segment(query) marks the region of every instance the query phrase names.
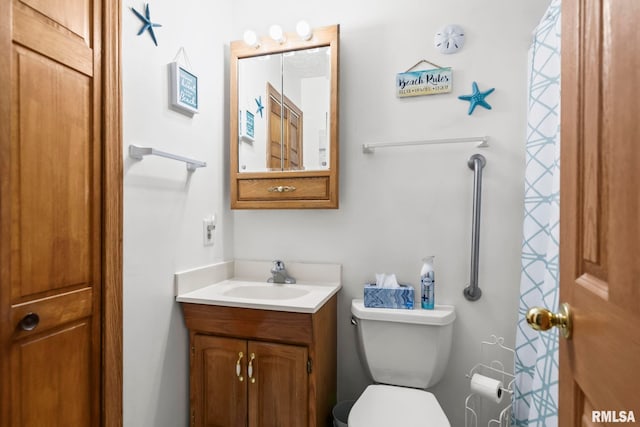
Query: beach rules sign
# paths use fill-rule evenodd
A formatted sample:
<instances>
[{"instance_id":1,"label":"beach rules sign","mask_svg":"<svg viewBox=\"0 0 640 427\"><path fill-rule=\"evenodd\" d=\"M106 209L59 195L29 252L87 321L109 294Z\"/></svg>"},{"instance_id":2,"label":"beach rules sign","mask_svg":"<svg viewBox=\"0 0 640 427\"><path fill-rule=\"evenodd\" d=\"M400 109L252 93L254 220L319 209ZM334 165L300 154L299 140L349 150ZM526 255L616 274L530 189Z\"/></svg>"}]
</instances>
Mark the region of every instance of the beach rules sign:
<instances>
[{"instance_id":1,"label":"beach rules sign","mask_svg":"<svg viewBox=\"0 0 640 427\"><path fill-rule=\"evenodd\" d=\"M449 67L445 68L440 68L425 70L409 71L397 74L396 81L396 91L398 97L408 97L448 93L452 91L452 69Z\"/></svg>"}]
</instances>

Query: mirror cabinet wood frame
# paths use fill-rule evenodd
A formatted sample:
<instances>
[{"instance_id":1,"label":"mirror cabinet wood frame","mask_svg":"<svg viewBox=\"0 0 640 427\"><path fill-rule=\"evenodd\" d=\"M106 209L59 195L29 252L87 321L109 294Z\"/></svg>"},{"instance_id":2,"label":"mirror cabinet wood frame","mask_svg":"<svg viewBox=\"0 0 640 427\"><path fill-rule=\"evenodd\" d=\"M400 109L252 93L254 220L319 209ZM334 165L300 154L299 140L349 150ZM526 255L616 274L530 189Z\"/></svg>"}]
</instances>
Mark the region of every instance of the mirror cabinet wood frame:
<instances>
[{"instance_id":1,"label":"mirror cabinet wood frame","mask_svg":"<svg viewBox=\"0 0 640 427\"><path fill-rule=\"evenodd\" d=\"M281 44L267 37L261 37L259 47L251 47L241 40L231 42L230 51L230 192L232 209L303 209L326 208L337 209L339 204L338 190L339 172L338 151L339 117L338 110L339 88L339 25L313 29L312 39L304 41L295 33L285 33L286 41ZM329 168L325 170L307 170L248 172L239 172L238 67L240 59L298 50L330 46L331 55L330 64L331 68L329 110L330 123L329 128Z\"/></svg>"}]
</instances>

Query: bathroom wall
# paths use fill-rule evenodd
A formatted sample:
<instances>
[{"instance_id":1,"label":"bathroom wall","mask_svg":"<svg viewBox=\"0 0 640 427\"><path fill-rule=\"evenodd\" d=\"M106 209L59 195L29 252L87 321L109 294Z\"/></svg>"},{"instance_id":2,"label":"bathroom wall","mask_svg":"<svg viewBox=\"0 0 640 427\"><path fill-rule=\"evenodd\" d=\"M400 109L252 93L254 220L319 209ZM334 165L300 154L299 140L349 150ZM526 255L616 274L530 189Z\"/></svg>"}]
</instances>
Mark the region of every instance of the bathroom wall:
<instances>
[{"instance_id":1,"label":"bathroom wall","mask_svg":"<svg viewBox=\"0 0 640 427\"><path fill-rule=\"evenodd\" d=\"M452 356L443 381L434 390L455 427L464 424L464 398L469 386L463 374L476 363L480 341L495 333L513 343L519 282L525 130L526 56L531 31L546 7L548 0L478 0L365 2L361 0L310 2L235 0L212 2L158 0L150 3L152 21L164 25L155 29L159 46L154 46L148 34L136 35L142 24L129 7L142 11L145 2L123 2L122 23L124 190L124 425L140 427L188 426L188 335L173 293L173 273L223 259L242 258L338 262L343 265L343 288L339 303L339 399L356 398L369 382L358 359L349 309L350 299L360 296L362 283L378 272L395 272L401 281L416 284L423 255L436 255L437 301L457 306ZM240 38L247 27L266 35L269 24L278 22L290 31L302 17L315 26L341 23L340 177L341 209L312 211L230 211L228 199L228 41ZM472 304L462 298L462 290L468 280L472 177L465 160L478 150L470 146L431 146L381 150L372 155L362 154L361 143L489 134L492 147L481 151L488 159L484 183L480 281L484 297ZM401 99L395 97L394 76L423 58L454 69L453 94ZM183 45L199 78L200 112L192 118L168 109L167 67ZM208 166L189 174L183 164L152 156L136 162L125 156L129 144L147 145L208 162ZM464 26L468 38L462 52L448 56L437 54L431 44L436 29L451 22ZM467 116L468 103L457 99L457 95L471 93L471 81L477 81L481 89L497 88L487 99L494 110L477 109L473 116ZM217 213L215 246L202 246L202 218Z\"/></svg>"},{"instance_id":2,"label":"bathroom wall","mask_svg":"<svg viewBox=\"0 0 640 427\"><path fill-rule=\"evenodd\" d=\"M358 358L354 328L350 325L350 300L362 296L362 285L377 272L397 273L399 280L417 285L422 256L436 255L436 303L455 305L457 312L451 358L444 378L433 390L454 426L464 425L464 399L469 390L465 374L479 359L480 342L493 334L504 337L511 346L514 341L519 287L521 232L523 216L523 189L527 56L532 31L548 4L548 0L452 0L446 1L402 0L378 2L328 0L321 2L234 0L232 4L232 37L238 40L249 27L265 35L270 24L278 23L291 32L299 18L308 20L312 26L341 24L340 120L340 210L233 211L233 250L228 253L235 258L295 260L342 263L344 288L339 297L339 399L355 399L369 382ZM478 302L467 302L461 293L469 279L472 173L465 164L470 155L479 151L488 158L484 178L479 282L484 295ZM453 94L397 99L394 86L396 73L403 72L422 59L453 68ZM373 154L362 154L362 143L474 136L489 135L491 148L477 150L473 145L427 146L380 150ZM464 27L467 41L460 53L441 56L433 47L433 35L440 27L453 22ZM467 115L469 103L457 99L458 95L469 94L474 80L482 90L497 88L487 99L493 110L477 107L473 115Z\"/></svg>"},{"instance_id":3,"label":"bathroom wall","mask_svg":"<svg viewBox=\"0 0 640 427\"><path fill-rule=\"evenodd\" d=\"M173 277L175 272L233 257L232 220L228 206L226 161L228 157L227 128L228 71L225 59L230 32L230 2L172 1L165 0L149 2L152 21L163 25L155 29L159 46L155 47L148 33L136 36L142 24L129 7L143 12L144 2L122 2L122 26L124 188L124 427L172 427L188 425L188 336L179 307L174 298ZM181 46L185 48L193 71L199 78L200 111L192 118L169 109L167 64L171 63ZM207 162L207 167L188 174L184 163L151 156L141 161L132 160L126 155L129 144L145 145ZM214 246L204 247L202 218L215 213L217 217Z\"/></svg>"}]
</instances>

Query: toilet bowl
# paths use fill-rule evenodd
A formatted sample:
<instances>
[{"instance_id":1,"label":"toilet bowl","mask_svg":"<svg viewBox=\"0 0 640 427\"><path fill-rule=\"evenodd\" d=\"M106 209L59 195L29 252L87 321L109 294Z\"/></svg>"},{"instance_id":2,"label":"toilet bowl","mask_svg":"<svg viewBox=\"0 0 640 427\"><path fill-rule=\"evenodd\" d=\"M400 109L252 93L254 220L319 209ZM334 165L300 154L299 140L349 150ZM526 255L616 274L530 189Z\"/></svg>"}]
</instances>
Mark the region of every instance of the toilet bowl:
<instances>
[{"instance_id":1,"label":"toilet bowl","mask_svg":"<svg viewBox=\"0 0 640 427\"><path fill-rule=\"evenodd\" d=\"M391 426L414 427L449 427L450 423L435 396L426 389L436 384L443 376L449 357L452 339L452 328L456 313L453 306L437 305L434 310L411 310L366 308L362 300L353 300L351 308L353 322L357 327L360 356L375 384L368 386L355 403L348 417L348 427L386 427Z\"/></svg>"}]
</instances>

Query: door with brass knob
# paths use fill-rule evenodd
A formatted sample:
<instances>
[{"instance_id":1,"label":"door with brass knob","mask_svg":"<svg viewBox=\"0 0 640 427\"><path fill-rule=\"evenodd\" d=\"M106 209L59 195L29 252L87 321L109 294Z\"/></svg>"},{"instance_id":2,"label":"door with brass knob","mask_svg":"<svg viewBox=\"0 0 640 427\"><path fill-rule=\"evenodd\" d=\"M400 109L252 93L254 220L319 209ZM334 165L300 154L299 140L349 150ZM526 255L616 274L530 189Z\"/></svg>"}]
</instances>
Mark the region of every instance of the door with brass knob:
<instances>
[{"instance_id":1,"label":"door with brass knob","mask_svg":"<svg viewBox=\"0 0 640 427\"><path fill-rule=\"evenodd\" d=\"M122 192L122 162L118 149L120 129L119 108L120 97L119 28L120 2L91 0L57 2L37 1L0 1L0 152L0 345L0 426L96 426L121 422L122 402L120 295L122 268L120 261L121 215L118 209Z\"/></svg>"},{"instance_id":2,"label":"door with brass knob","mask_svg":"<svg viewBox=\"0 0 640 427\"><path fill-rule=\"evenodd\" d=\"M570 305L568 313L547 314L541 311L531 313L532 323L545 327L556 325L569 333L570 339L560 339L559 427L608 425L613 422L632 421L631 425L640 422L640 234L640 129L638 125L637 102L640 97L640 84L625 84L640 67L640 32L636 29L640 18L640 3L632 0L562 1L561 152L560 207L560 300Z\"/></svg>"}]
</instances>

